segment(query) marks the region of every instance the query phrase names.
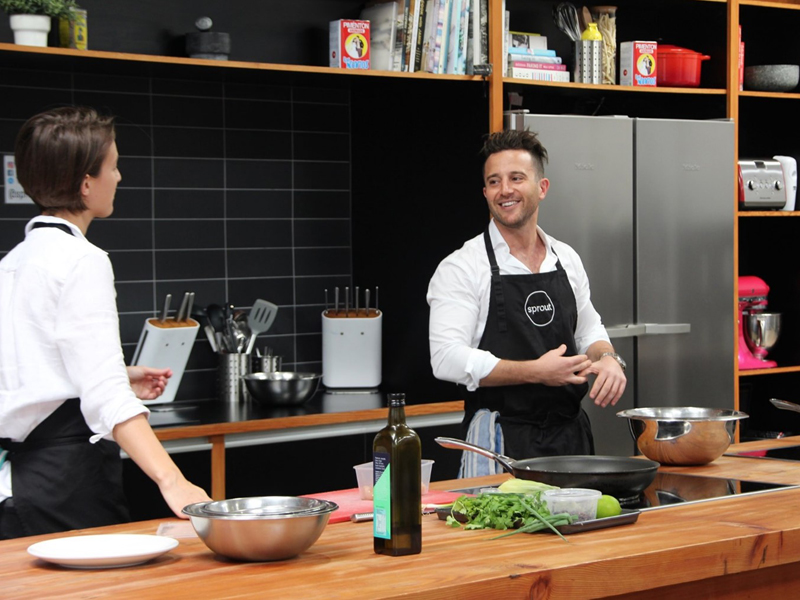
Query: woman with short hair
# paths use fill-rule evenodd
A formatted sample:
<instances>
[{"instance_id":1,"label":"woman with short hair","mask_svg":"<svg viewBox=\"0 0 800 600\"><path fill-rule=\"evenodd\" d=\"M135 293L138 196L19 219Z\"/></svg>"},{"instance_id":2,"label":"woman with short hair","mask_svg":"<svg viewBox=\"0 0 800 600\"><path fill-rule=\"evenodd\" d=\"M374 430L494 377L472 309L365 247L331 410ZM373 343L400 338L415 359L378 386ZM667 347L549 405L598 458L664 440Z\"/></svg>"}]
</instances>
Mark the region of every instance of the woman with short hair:
<instances>
[{"instance_id":1,"label":"woman with short hair","mask_svg":"<svg viewBox=\"0 0 800 600\"><path fill-rule=\"evenodd\" d=\"M65 107L38 114L23 124L16 141L15 160L19 182L42 212L25 226L26 237L0 261L0 504L0 539L121 523L130 520L122 484L120 446L158 486L169 507L179 517L184 506L209 499L205 491L187 481L153 433L146 416L150 413L139 399L155 399L162 394L171 370L125 366L121 347L112 265L106 253L85 239L91 220L111 216L117 184L121 179L113 120L88 108Z\"/></svg>"}]
</instances>

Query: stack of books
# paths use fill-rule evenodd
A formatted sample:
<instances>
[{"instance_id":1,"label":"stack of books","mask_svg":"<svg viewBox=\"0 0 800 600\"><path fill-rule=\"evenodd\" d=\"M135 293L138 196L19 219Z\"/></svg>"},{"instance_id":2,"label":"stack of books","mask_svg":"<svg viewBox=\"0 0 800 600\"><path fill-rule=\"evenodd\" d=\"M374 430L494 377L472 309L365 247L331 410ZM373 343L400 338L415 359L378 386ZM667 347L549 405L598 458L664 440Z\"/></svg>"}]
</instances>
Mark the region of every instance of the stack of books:
<instances>
[{"instance_id":1,"label":"stack of books","mask_svg":"<svg viewBox=\"0 0 800 600\"><path fill-rule=\"evenodd\" d=\"M361 12L360 19L370 21L372 42L371 69L407 72L423 72L445 74L472 74L474 65L488 63L488 0L372 0Z\"/></svg>"},{"instance_id":2,"label":"stack of books","mask_svg":"<svg viewBox=\"0 0 800 600\"><path fill-rule=\"evenodd\" d=\"M504 66L503 76L514 78L541 81L570 82L570 76L566 66L554 50L548 49L546 36L535 33L509 31L509 11L504 14L506 18L504 43L507 62Z\"/></svg>"}]
</instances>

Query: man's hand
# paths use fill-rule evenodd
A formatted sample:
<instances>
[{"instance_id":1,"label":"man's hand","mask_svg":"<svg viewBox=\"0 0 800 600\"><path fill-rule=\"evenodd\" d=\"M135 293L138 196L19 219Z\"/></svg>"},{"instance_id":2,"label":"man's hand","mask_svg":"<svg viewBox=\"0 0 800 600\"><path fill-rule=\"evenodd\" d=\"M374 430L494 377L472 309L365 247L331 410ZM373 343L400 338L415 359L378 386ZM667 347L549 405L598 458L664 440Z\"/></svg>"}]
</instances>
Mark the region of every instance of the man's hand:
<instances>
[{"instance_id":1,"label":"man's hand","mask_svg":"<svg viewBox=\"0 0 800 600\"><path fill-rule=\"evenodd\" d=\"M146 400L152 400L158 398L163 392L166 386L168 380L172 375L171 369L167 368L158 369L140 366L126 367L131 386L135 394L139 399Z\"/></svg>"},{"instance_id":2,"label":"man's hand","mask_svg":"<svg viewBox=\"0 0 800 600\"><path fill-rule=\"evenodd\" d=\"M626 377L619 363L610 356L606 356L597 361L593 362L590 366L579 374L585 376L592 374L596 375L596 379L590 391L589 395L596 405L603 407L610 405L613 406L617 403L625 390L627 381Z\"/></svg>"},{"instance_id":3,"label":"man's hand","mask_svg":"<svg viewBox=\"0 0 800 600\"><path fill-rule=\"evenodd\" d=\"M563 344L557 348L547 352L535 361L536 382L549 386L561 386L569 384L584 384L587 380L585 374L580 372L590 368L591 362L586 355L576 355L567 357L563 356L568 348Z\"/></svg>"},{"instance_id":4,"label":"man's hand","mask_svg":"<svg viewBox=\"0 0 800 600\"><path fill-rule=\"evenodd\" d=\"M590 368L592 364L587 355L563 356L568 348L563 344L557 348L547 352L537 359L524 361L501 360L487 377L480 381L481 387L516 385L532 383L537 383L549 386L560 386L568 384L583 384L588 380L582 372Z\"/></svg>"}]
</instances>

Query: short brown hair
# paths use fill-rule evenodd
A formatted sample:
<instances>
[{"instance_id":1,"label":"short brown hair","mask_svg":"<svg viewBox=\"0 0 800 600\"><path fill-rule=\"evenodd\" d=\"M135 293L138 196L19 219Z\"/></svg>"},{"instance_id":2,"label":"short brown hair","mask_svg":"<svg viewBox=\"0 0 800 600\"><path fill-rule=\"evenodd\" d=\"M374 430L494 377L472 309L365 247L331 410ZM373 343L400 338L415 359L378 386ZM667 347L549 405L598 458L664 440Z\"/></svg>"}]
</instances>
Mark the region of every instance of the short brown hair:
<instances>
[{"instance_id":1,"label":"short brown hair","mask_svg":"<svg viewBox=\"0 0 800 600\"><path fill-rule=\"evenodd\" d=\"M528 152L531 156L539 178L544 177L544 165L548 159L547 151L535 133L528 130L505 130L493 133L487 135L481 152L484 161L483 166L491 155L508 150L523 150Z\"/></svg>"},{"instance_id":2,"label":"short brown hair","mask_svg":"<svg viewBox=\"0 0 800 600\"><path fill-rule=\"evenodd\" d=\"M44 112L31 117L22 127L17 136L15 148L15 160L18 180L27 194L31 197L43 214L54 213L63 210L73 213L79 213L86 209L80 191L81 185L86 175L98 176L104 159L115 138L113 117L100 115L93 109L85 107L63 107Z\"/></svg>"}]
</instances>

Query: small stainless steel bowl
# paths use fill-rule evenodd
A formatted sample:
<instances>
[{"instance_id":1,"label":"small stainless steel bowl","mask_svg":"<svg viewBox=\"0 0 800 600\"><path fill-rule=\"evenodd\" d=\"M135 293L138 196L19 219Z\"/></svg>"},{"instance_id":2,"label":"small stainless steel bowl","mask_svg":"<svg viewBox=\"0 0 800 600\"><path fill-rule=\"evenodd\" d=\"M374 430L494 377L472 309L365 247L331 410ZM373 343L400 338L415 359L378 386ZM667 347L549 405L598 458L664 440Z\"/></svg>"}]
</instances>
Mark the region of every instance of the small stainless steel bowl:
<instances>
[{"instance_id":1,"label":"small stainless steel bowl","mask_svg":"<svg viewBox=\"0 0 800 600\"><path fill-rule=\"evenodd\" d=\"M188 516L197 534L210 550L225 557L245 561L269 561L282 560L294 557L311 547L321 535L329 520L331 513L338 509L338 504L324 500L286 496L263 496L190 504L181 511Z\"/></svg>"},{"instance_id":2,"label":"small stainless steel bowl","mask_svg":"<svg viewBox=\"0 0 800 600\"><path fill-rule=\"evenodd\" d=\"M726 451L733 439L737 421L749 417L745 412L731 410L691 407L658 407L654 408L642 408L620 411L617 416L629 419L630 430L640 451L648 458L666 465L701 465L714 461Z\"/></svg>"},{"instance_id":3,"label":"small stainless steel bowl","mask_svg":"<svg viewBox=\"0 0 800 600\"><path fill-rule=\"evenodd\" d=\"M252 397L261 403L269 405L301 405L308 401L317 391L322 375L313 373L280 372L262 373L250 373L244 376L245 384Z\"/></svg>"}]
</instances>

